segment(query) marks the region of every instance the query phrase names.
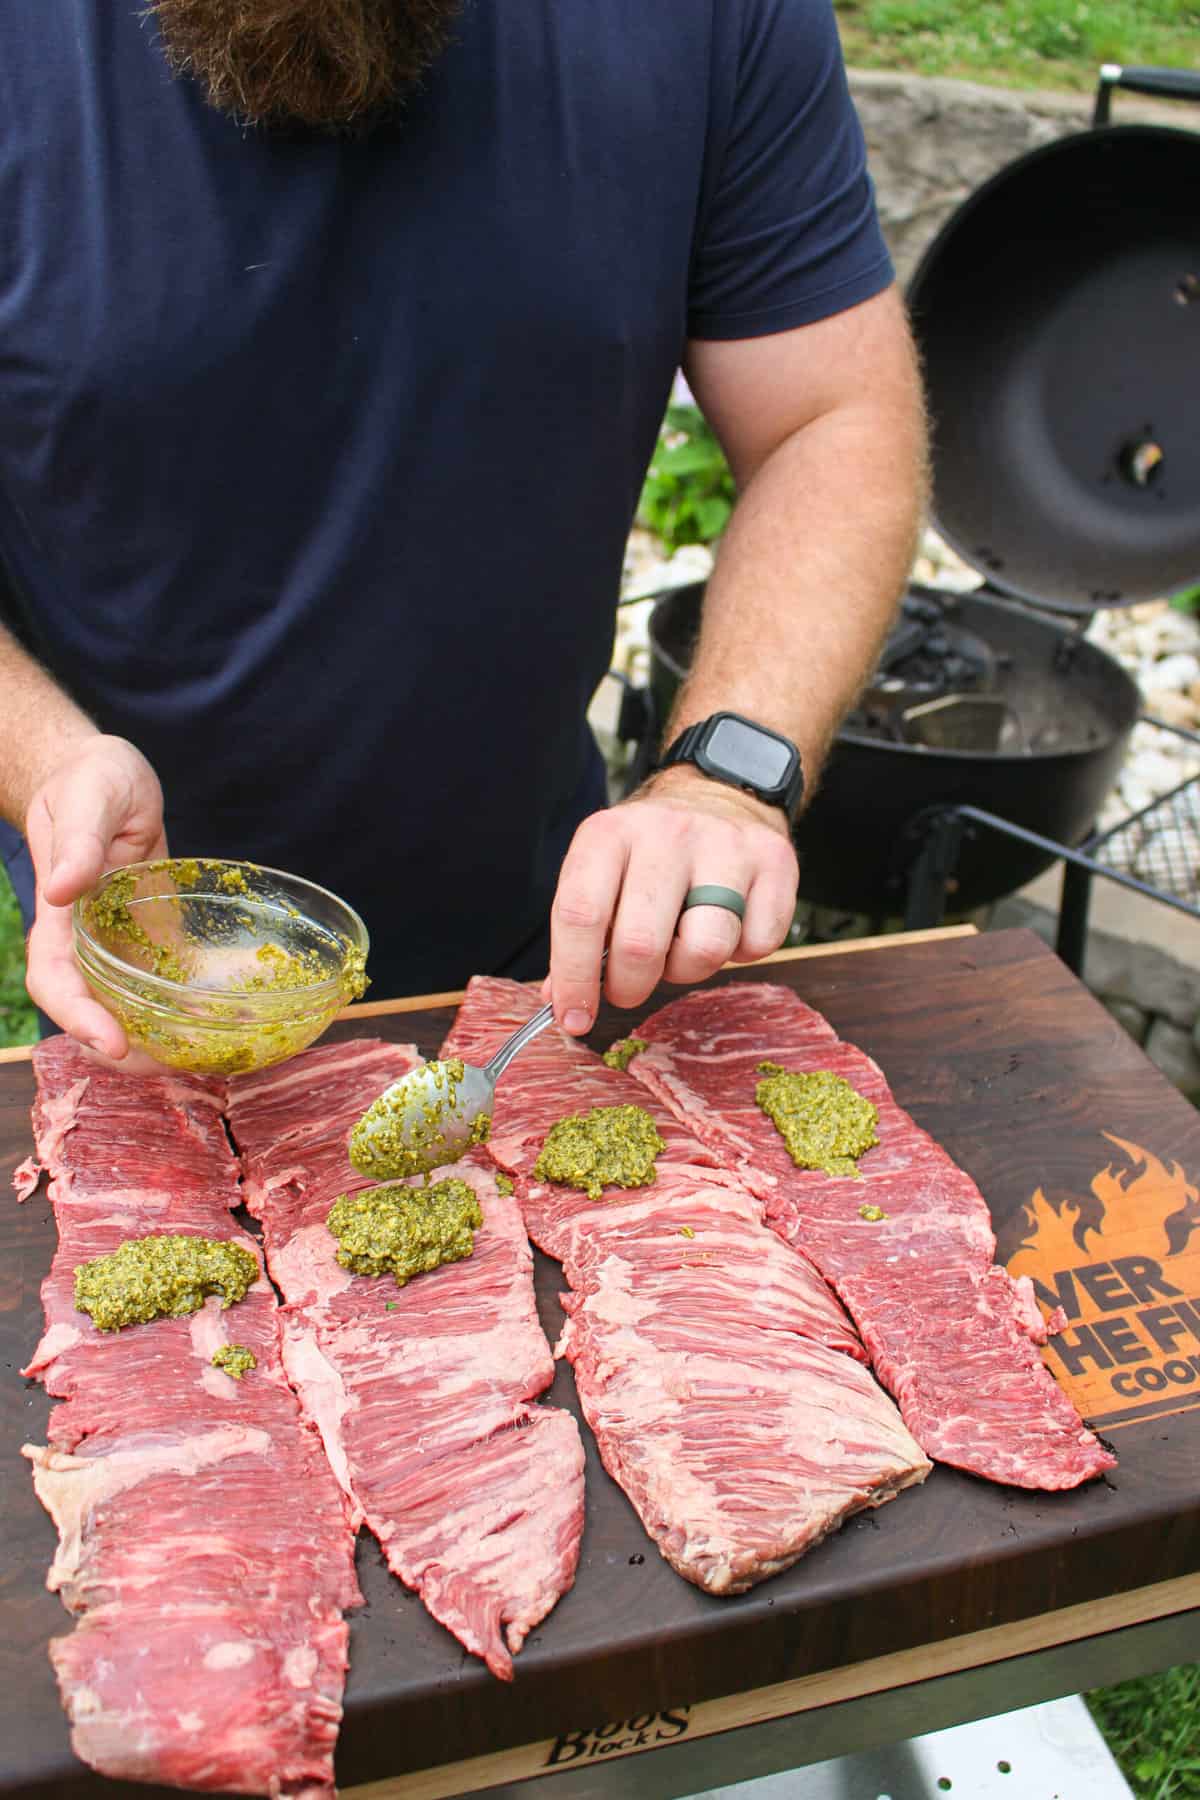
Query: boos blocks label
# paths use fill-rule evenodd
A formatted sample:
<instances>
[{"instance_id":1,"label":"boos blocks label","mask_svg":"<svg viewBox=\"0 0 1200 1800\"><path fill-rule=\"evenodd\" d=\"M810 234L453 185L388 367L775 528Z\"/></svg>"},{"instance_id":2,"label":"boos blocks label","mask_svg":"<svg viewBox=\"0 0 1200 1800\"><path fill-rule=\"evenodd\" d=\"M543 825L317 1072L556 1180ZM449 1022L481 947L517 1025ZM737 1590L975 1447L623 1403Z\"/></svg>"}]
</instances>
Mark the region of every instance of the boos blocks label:
<instances>
[{"instance_id":1,"label":"boos blocks label","mask_svg":"<svg viewBox=\"0 0 1200 1800\"><path fill-rule=\"evenodd\" d=\"M1063 1308L1066 1327L1051 1337L1044 1353L1047 1363L1089 1424L1102 1429L1200 1406L1200 1185L1180 1166L1138 1145L1106 1133L1098 1145L1098 1157L1109 1154L1082 1193L1037 1189L1025 1206L1019 1245L1006 1264L1012 1276L1029 1275L1044 1311Z\"/></svg>"}]
</instances>

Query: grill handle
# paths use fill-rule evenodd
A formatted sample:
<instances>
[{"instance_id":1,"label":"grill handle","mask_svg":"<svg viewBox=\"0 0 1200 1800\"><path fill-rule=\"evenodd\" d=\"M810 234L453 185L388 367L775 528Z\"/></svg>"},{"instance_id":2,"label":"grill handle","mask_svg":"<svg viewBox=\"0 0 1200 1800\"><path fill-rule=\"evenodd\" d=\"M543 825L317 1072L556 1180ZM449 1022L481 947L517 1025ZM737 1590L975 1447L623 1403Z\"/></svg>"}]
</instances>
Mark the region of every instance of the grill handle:
<instances>
[{"instance_id":1,"label":"grill handle","mask_svg":"<svg viewBox=\"0 0 1200 1800\"><path fill-rule=\"evenodd\" d=\"M1200 71L1150 66L1127 67L1117 64L1103 64L1100 70L1092 121L1093 126L1106 126L1110 121L1112 89L1119 87L1145 95L1200 102Z\"/></svg>"}]
</instances>

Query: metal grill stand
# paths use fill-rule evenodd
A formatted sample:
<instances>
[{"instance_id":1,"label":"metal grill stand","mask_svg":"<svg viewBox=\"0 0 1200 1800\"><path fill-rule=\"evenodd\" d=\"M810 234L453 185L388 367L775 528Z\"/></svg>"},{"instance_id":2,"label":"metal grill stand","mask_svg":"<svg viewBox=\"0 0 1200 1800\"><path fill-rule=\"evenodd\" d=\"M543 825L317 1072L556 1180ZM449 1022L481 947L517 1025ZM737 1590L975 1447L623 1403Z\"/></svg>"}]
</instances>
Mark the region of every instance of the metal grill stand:
<instances>
[{"instance_id":1,"label":"metal grill stand","mask_svg":"<svg viewBox=\"0 0 1200 1800\"><path fill-rule=\"evenodd\" d=\"M905 838L915 847L908 868L905 928L933 927L943 921L963 844L980 832L990 831L1047 852L1064 863L1056 951L1076 976L1082 974L1093 877L1099 876L1191 916L1200 919L1200 774L1194 774L1144 807L1105 829L1093 830L1078 846L1054 842L981 808L966 804L925 809L910 822ZM1200 747L1200 735L1145 714L1142 721Z\"/></svg>"}]
</instances>

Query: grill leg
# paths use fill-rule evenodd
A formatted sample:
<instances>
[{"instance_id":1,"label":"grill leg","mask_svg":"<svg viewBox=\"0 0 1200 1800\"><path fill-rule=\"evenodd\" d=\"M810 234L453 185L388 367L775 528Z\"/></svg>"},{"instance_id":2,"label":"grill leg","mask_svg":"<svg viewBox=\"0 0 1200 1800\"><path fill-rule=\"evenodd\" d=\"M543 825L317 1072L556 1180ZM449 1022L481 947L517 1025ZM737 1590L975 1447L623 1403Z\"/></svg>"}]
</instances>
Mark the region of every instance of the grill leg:
<instances>
[{"instance_id":1,"label":"grill leg","mask_svg":"<svg viewBox=\"0 0 1200 1800\"><path fill-rule=\"evenodd\" d=\"M1076 976L1082 977L1085 956L1092 877L1092 871L1067 861L1063 871L1056 948L1058 956Z\"/></svg>"},{"instance_id":2,"label":"grill leg","mask_svg":"<svg viewBox=\"0 0 1200 1800\"><path fill-rule=\"evenodd\" d=\"M946 882L956 869L965 823L955 811L945 811L928 820L920 850L909 869L904 923L907 930L939 926L944 918L946 904Z\"/></svg>"}]
</instances>

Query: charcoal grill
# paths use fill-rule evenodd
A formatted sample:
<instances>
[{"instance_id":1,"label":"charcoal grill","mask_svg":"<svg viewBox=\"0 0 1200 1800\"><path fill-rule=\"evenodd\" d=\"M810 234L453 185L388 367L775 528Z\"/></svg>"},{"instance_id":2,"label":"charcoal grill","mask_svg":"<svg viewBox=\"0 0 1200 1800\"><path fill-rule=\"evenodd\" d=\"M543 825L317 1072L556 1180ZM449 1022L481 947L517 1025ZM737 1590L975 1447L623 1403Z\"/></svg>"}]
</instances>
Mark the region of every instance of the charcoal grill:
<instances>
[{"instance_id":1,"label":"charcoal grill","mask_svg":"<svg viewBox=\"0 0 1200 1800\"><path fill-rule=\"evenodd\" d=\"M837 736L820 789L797 829L802 898L817 906L920 926L988 905L1062 859L1066 867L1058 949L1075 970L1081 966L1091 876L1098 873L1198 916L1196 871L1185 826L1200 806L1200 782L1188 784L1117 828L1098 833L1093 825L1122 765L1140 709L1139 690L1119 664L1082 635L1092 614L1200 583L1200 432L1200 135L1164 127L1108 123L1115 87L1200 101L1200 74L1104 67L1091 128L1014 162L967 200L930 245L910 284L909 300L926 374L933 425L934 520L941 535L982 574L983 585L965 596L911 588L868 690ZM651 678L630 779L639 780L691 657L704 590L697 584L658 597L650 622Z\"/></svg>"},{"instance_id":2,"label":"charcoal grill","mask_svg":"<svg viewBox=\"0 0 1200 1800\"><path fill-rule=\"evenodd\" d=\"M934 432L935 516L941 535L986 576L984 589L1077 617L1081 628L1094 611L1191 587L1200 577L1200 221L1194 199L1200 179L1200 140L1193 131L1109 123L1115 89L1200 101L1200 76L1195 71L1106 67L1100 73L1091 130L1039 149L1006 168L967 200L929 246L910 283L909 302L924 362ZM1065 863L1058 950L1077 972L1082 964L1091 878L1097 873L1200 917L1195 824L1200 784L1190 780L1118 826L1085 833L1036 831L1023 808L990 808L978 799L926 809L908 829L921 846L908 871L906 922L939 922L970 843L1006 841ZM1195 743L1196 734L1161 726Z\"/></svg>"},{"instance_id":3,"label":"charcoal grill","mask_svg":"<svg viewBox=\"0 0 1200 1800\"><path fill-rule=\"evenodd\" d=\"M1058 842L1077 843L1086 835L1121 767L1141 700L1136 685L1115 660L1061 623L989 594L952 595L917 586L905 597L901 617L862 700L840 730L820 788L795 829L801 864L801 898L812 905L881 920L904 912L911 873L940 809L970 804L1017 823L1041 842L982 835L954 840L955 864L942 870L955 911L974 911L1031 880L1056 859ZM690 663L702 611L704 584L690 584L657 597L650 619L649 719L638 722L641 748L627 779L634 786L649 765L645 749L667 717Z\"/></svg>"}]
</instances>

